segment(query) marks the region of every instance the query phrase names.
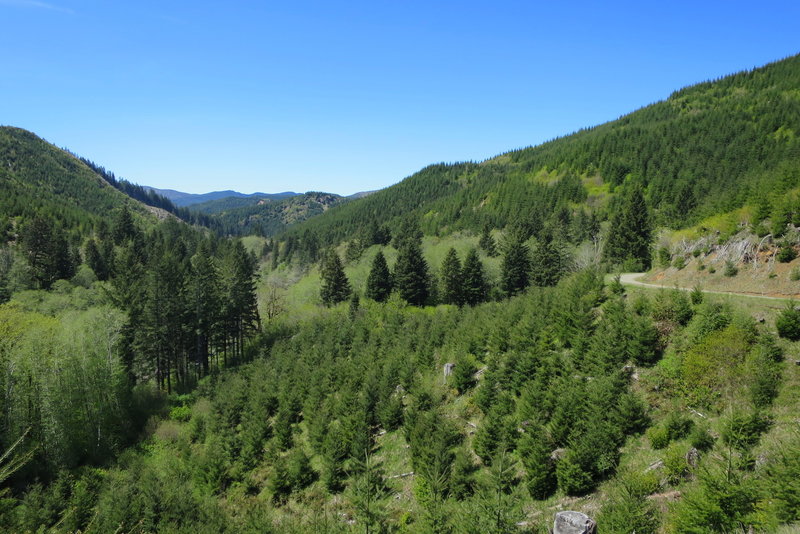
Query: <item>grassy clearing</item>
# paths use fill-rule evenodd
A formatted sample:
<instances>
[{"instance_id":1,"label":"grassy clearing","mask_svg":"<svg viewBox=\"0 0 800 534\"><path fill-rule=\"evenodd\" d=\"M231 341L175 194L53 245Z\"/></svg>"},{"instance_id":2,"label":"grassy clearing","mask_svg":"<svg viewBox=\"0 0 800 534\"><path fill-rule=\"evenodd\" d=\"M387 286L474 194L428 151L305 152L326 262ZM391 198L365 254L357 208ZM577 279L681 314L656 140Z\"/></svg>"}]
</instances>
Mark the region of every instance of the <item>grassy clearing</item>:
<instances>
[{"instance_id":1,"label":"grassy clearing","mask_svg":"<svg viewBox=\"0 0 800 534\"><path fill-rule=\"evenodd\" d=\"M294 266L289 267L282 265L271 272L265 263L261 269L261 274L258 290L259 300L263 316L270 285L279 287L284 300L287 314L294 319L308 318L319 312L320 306L319 291L321 282L317 266L304 269ZM444 237L426 236L423 240L423 253L429 267L429 271L434 277L438 275L439 268L447 252L451 247L456 249L462 262L470 248L477 248L479 237L468 233L457 233ZM391 246L383 247L376 245L365 249L359 259L345 264L345 272L354 291L363 297L369 273L374 257L381 249L391 270L397 259L397 250ZM481 253L481 258L490 284L495 285L499 284L501 260L499 256L492 258ZM255 238L244 245L260 250L263 245L263 238ZM344 258L344 248L338 251Z\"/></svg>"}]
</instances>

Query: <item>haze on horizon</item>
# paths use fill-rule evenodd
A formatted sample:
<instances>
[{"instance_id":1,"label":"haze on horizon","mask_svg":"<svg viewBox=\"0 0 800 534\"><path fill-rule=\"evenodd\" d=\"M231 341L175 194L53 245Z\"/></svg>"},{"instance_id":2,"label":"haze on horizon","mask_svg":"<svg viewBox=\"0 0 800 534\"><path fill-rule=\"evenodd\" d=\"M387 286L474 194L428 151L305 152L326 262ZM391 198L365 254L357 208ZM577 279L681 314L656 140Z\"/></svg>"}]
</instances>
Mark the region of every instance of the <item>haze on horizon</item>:
<instances>
[{"instance_id":1,"label":"haze on horizon","mask_svg":"<svg viewBox=\"0 0 800 534\"><path fill-rule=\"evenodd\" d=\"M387 5L355 1L346 5L299 2L258 6L245 2L113 3L85 0L0 0L4 29L0 41L6 53L0 71L0 123L25 128L136 183L194 193L231 188L245 193L318 190L346 194L387 187L432 162L483 159L607 121L665 97L680 87L758 66L797 53L796 22L800 17L800 5L790 1L688 3L648 6L630 2L541 5L525 2L495 2L490 10L479 2L411 2Z\"/></svg>"}]
</instances>

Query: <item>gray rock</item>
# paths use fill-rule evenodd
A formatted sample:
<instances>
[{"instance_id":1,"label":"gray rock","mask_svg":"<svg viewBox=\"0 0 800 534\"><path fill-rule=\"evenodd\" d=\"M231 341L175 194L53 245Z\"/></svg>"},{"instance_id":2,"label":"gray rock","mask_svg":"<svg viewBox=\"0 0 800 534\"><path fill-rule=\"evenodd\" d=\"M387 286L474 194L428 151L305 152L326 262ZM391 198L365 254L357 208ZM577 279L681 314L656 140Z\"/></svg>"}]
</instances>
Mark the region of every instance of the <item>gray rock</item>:
<instances>
[{"instance_id":1,"label":"gray rock","mask_svg":"<svg viewBox=\"0 0 800 534\"><path fill-rule=\"evenodd\" d=\"M696 448L692 447L686 454L685 458L687 463L689 467L693 469L697 467L699 460L700 456L699 452Z\"/></svg>"},{"instance_id":2,"label":"gray rock","mask_svg":"<svg viewBox=\"0 0 800 534\"><path fill-rule=\"evenodd\" d=\"M444 377L446 378L451 375L454 368L456 364L448 362L444 364Z\"/></svg>"},{"instance_id":3,"label":"gray rock","mask_svg":"<svg viewBox=\"0 0 800 534\"><path fill-rule=\"evenodd\" d=\"M553 534L596 534L597 530L597 526L594 520L593 520L583 513L575 511L564 511L556 513L553 530Z\"/></svg>"}]
</instances>

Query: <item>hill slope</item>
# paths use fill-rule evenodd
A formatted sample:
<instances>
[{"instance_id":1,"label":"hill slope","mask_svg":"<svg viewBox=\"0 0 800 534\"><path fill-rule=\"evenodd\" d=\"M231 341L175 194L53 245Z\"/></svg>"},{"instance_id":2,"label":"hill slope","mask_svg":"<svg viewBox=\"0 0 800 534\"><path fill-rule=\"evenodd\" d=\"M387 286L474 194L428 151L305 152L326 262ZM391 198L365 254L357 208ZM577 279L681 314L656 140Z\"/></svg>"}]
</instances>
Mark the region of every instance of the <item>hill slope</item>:
<instances>
[{"instance_id":1,"label":"hill slope","mask_svg":"<svg viewBox=\"0 0 800 534\"><path fill-rule=\"evenodd\" d=\"M225 234L234 235L256 234L266 236L272 236L292 226L322 214L332 207L345 203L348 199L335 194L318 192L310 192L282 199L250 198L230 198L211 201L192 206L188 209L213 216Z\"/></svg>"},{"instance_id":2,"label":"hill slope","mask_svg":"<svg viewBox=\"0 0 800 534\"><path fill-rule=\"evenodd\" d=\"M536 146L507 153L484 162L431 165L397 184L368 197L334 209L291 230L295 235L309 229L317 232L322 242L331 244L353 238L359 229L374 223L397 226L402 218L416 218L425 233L436 234L465 228L476 229L486 224L499 228L518 221L533 221L534 230L562 204L573 210L576 203L587 202L602 213L611 192L628 179L641 182L658 224L679 228L709 216L779 196L783 191L800 183L797 161L800 155L800 55L768 65L676 91L667 100L655 103L614 121ZM554 189L561 184L567 194L555 194Z\"/></svg>"},{"instance_id":3,"label":"hill slope","mask_svg":"<svg viewBox=\"0 0 800 534\"><path fill-rule=\"evenodd\" d=\"M130 199L112 186L82 161L25 130L11 127L0 127L0 212L6 217L29 217L41 211L56 215L68 228L98 220L124 205L128 205L142 214L147 211L143 205Z\"/></svg>"}]
</instances>

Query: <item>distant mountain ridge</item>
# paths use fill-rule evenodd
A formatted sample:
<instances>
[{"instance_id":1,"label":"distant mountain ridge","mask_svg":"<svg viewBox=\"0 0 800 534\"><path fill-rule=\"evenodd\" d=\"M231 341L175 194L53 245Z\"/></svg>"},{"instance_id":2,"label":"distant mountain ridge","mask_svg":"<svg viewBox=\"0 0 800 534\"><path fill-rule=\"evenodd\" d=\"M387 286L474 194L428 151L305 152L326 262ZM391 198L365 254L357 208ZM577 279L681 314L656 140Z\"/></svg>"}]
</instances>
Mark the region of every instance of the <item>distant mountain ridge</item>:
<instances>
[{"instance_id":1,"label":"distant mountain ridge","mask_svg":"<svg viewBox=\"0 0 800 534\"><path fill-rule=\"evenodd\" d=\"M270 194L258 192L250 194L246 194L231 190L216 191L200 194L193 194L170 189L161 189L148 186L144 186L146 190L151 190L158 194L167 198L173 202L177 207L185 207L206 202L228 198L247 198L279 200L299 195L299 193L291 192L285 192Z\"/></svg>"}]
</instances>

